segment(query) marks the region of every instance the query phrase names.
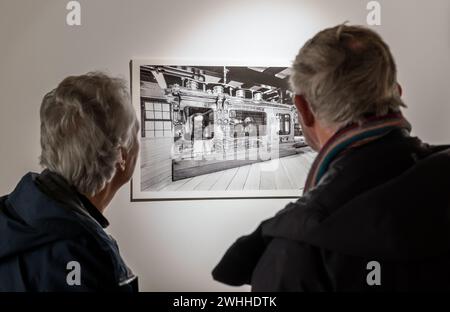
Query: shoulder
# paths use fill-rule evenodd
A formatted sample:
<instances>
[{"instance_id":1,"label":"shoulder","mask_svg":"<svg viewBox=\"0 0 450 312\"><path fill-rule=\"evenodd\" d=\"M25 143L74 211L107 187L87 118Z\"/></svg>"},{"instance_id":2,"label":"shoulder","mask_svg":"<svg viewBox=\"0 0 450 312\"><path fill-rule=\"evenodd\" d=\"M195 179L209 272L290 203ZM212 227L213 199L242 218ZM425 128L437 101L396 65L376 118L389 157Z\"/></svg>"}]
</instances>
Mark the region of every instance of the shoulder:
<instances>
[{"instance_id":1,"label":"shoulder","mask_svg":"<svg viewBox=\"0 0 450 312\"><path fill-rule=\"evenodd\" d=\"M55 241L35 250L25 253L22 257L22 263L28 272L30 288L40 291L96 291L113 290L119 285L118 274L115 262L114 255L103 248L94 240L88 235L81 235L74 238Z\"/></svg>"}]
</instances>

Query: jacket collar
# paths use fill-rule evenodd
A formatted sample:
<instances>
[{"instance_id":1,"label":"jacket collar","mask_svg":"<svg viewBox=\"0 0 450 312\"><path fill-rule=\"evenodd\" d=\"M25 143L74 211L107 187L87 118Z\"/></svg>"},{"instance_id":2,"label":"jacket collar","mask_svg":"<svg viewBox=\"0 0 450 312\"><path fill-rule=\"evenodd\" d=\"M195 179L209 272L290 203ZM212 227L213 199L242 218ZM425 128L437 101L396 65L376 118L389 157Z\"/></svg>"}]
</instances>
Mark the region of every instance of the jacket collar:
<instances>
[{"instance_id":1,"label":"jacket collar","mask_svg":"<svg viewBox=\"0 0 450 312\"><path fill-rule=\"evenodd\" d=\"M109 227L109 222L95 206L85 196L81 194L60 175L47 169L40 174L34 177L34 181L38 188L48 196L57 201L62 202L71 206L76 206L80 208L104 228Z\"/></svg>"},{"instance_id":2,"label":"jacket collar","mask_svg":"<svg viewBox=\"0 0 450 312\"><path fill-rule=\"evenodd\" d=\"M405 119L401 113L392 113L384 116L374 116L366 117L364 121L360 124L352 124L339 130L325 145L321 150L313 163L308 175L304 190L304 193L315 187L326 173L331 163L342 154L355 147L359 147L379 139L385 136L396 129L404 129L411 132L411 124Z\"/></svg>"}]
</instances>

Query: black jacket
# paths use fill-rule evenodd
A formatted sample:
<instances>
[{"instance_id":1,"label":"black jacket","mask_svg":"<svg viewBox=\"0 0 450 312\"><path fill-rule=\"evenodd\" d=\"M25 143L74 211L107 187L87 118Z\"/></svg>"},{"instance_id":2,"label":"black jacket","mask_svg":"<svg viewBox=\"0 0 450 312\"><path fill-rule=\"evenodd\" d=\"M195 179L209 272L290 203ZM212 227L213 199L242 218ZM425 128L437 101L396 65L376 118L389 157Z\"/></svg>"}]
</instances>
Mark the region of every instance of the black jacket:
<instances>
[{"instance_id":1,"label":"black jacket","mask_svg":"<svg viewBox=\"0 0 450 312\"><path fill-rule=\"evenodd\" d=\"M263 222L253 234L239 239L227 252L212 274L216 280L232 285L251 284L254 291L391 291L450 290L450 146L429 146L400 130L396 130L382 139L351 150L333 162L326 175L317 186L294 203L290 204L273 218ZM381 285L368 286L367 278L374 268L367 265L373 261L379 262Z\"/></svg>"},{"instance_id":2,"label":"black jacket","mask_svg":"<svg viewBox=\"0 0 450 312\"><path fill-rule=\"evenodd\" d=\"M40 175L30 173L24 176L16 188L10 195L0 198L0 291L137 291L137 280L121 259L116 241L103 230L109 223L90 202L67 184L63 178L46 170ZM78 286L77 276L80 277ZM79 264L79 269L74 261Z\"/></svg>"}]
</instances>

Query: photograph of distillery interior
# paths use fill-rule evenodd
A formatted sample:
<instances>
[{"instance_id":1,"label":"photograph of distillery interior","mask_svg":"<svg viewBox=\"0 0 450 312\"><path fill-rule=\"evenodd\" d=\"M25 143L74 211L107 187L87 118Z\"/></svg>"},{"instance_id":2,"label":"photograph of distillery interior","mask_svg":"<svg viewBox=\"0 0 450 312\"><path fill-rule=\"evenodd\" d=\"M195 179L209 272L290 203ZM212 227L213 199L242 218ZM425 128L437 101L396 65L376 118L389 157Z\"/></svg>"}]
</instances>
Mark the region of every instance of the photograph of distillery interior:
<instances>
[{"instance_id":1,"label":"photograph of distillery interior","mask_svg":"<svg viewBox=\"0 0 450 312\"><path fill-rule=\"evenodd\" d=\"M193 66L140 65L141 151L141 191L189 191L300 190L303 186L309 168L315 155L305 142L298 120L297 112L292 101L293 95L289 88L290 68L284 67ZM277 162L277 166L270 166L272 162Z\"/></svg>"}]
</instances>

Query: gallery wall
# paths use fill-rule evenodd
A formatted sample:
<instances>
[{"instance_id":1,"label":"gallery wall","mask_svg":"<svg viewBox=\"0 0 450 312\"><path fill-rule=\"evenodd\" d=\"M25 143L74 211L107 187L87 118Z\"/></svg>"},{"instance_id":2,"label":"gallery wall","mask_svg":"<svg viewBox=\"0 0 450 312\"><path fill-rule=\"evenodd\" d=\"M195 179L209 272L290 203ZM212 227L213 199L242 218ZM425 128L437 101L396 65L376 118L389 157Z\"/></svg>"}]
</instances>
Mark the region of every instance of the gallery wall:
<instances>
[{"instance_id":1,"label":"gallery wall","mask_svg":"<svg viewBox=\"0 0 450 312\"><path fill-rule=\"evenodd\" d=\"M327 1L323 0L267 1L151 0L82 0L82 26L70 27L65 24L67 0L1 0L0 5L0 140L1 146L0 177L0 195L10 192L23 174L29 171L39 171L39 107L42 96L66 76L94 70L102 70L129 79L129 61L134 58L157 59L182 59L195 61L252 60L290 62L304 42L320 29L347 21L363 25L366 21L366 1L358 0ZM240 235L252 231L260 221L274 214L286 204L289 200L233 200L181 202L131 203L128 184L118 194L106 213L111 223L109 230L117 239L124 257L140 279L141 291L200 291L235 290L212 281L210 271L230 244ZM403 86L405 100L409 107L406 114L414 126L414 134L432 143L450 142L450 87L450 2L446 0L397 0L382 2L382 26L375 27L389 43L397 59L400 81Z\"/></svg>"}]
</instances>

